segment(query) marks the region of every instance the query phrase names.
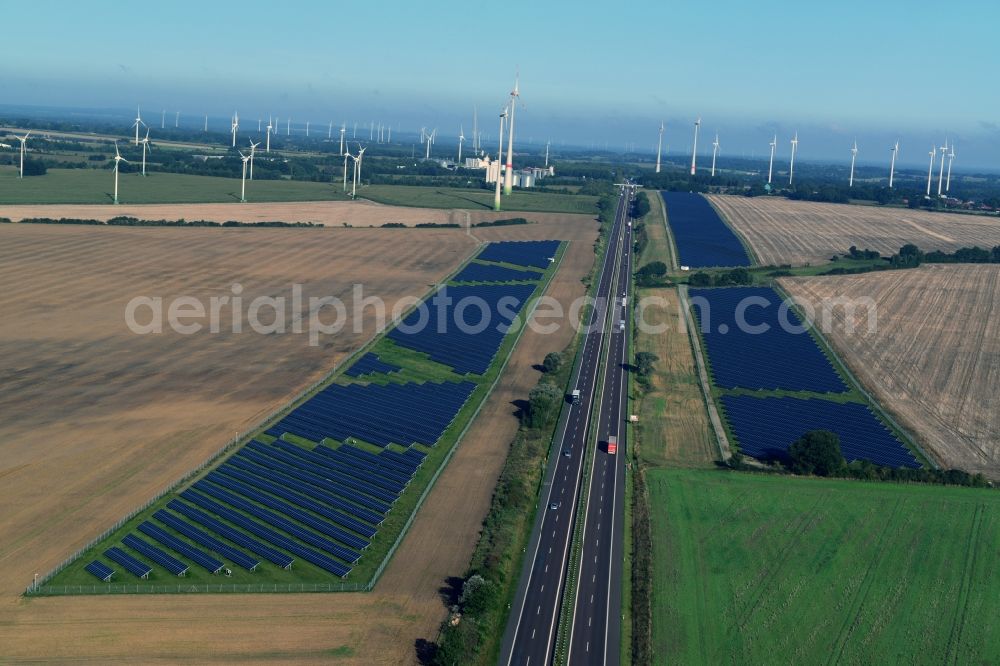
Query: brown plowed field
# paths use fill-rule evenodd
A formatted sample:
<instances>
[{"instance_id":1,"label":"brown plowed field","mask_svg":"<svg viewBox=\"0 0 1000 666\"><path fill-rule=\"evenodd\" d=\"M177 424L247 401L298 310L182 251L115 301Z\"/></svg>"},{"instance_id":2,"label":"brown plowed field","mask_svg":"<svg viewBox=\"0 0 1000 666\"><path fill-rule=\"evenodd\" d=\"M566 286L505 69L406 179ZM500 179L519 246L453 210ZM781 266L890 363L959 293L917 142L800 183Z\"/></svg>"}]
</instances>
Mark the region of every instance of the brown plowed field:
<instances>
[{"instance_id":1,"label":"brown plowed field","mask_svg":"<svg viewBox=\"0 0 1000 666\"><path fill-rule=\"evenodd\" d=\"M862 249L870 248L887 255L897 252L902 245L912 243L924 250L952 251L961 247L978 245L989 248L1000 244L1000 218L961 214L933 213L924 211L866 206L789 201L783 198L713 195L708 197L724 217L749 244L763 264L789 264L824 263L834 254L845 254L852 245Z\"/></svg>"},{"instance_id":2,"label":"brown plowed field","mask_svg":"<svg viewBox=\"0 0 1000 666\"><path fill-rule=\"evenodd\" d=\"M132 296L229 295L234 281L242 284L245 303L256 295L288 296L291 282L303 283L305 295L346 295L355 282L391 305L404 295L421 295L474 251L477 240L547 238L574 240L549 291L566 303L584 292L579 280L592 266L596 224L585 216L530 214L539 224L476 230L474 239L461 230L119 228L27 225L0 225L0 302L7 316L0 322L0 639L0 662L41 659L97 662L324 662L339 658L356 663L399 663L413 660L415 640L434 637L445 610L438 593L446 578L463 574L516 422L511 401L525 396L538 377L530 366L568 342L570 330L546 336L526 331L498 387L442 476L373 594L20 598L35 571L43 573L220 447L237 430L246 427L317 378L374 333L369 309L361 332L344 331L311 348L305 335L224 334L179 335L135 336L123 324L124 305ZM212 219L190 207L166 207L160 212L113 211L149 218ZM370 206L372 224L395 221L412 210ZM34 212L30 215L99 217L85 206L59 213ZM259 219L312 219L268 212ZM225 210L217 219L248 219ZM307 208L317 204L274 204ZM434 216L448 211L419 211Z\"/></svg>"},{"instance_id":3,"label":"brown plowed field","mask_svg":"<svg viewBox=\"0 0 1000 666\"><path fill-rule=\"evenodd\" d=\"M892 412L945 467L956 467L1000 480L1000 279L1000 265L929 265L918 269L873 273L854 276L810 278L783 278L780 283L794 296L817 306L825 299L873 299L877 309L877 330L869 333L866 308L859 308L853 317L854 333L847 332L844 308L835 308L827 336L861 382Z\"/></svg>"}]
</instances>

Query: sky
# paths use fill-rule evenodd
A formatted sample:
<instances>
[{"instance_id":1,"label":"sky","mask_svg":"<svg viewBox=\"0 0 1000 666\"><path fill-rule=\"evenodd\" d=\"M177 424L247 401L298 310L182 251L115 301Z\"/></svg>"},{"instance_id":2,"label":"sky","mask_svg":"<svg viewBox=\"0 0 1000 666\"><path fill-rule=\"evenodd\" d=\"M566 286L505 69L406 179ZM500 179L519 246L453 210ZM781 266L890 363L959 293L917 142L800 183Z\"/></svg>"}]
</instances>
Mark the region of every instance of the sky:
<instances>
[{"instance_id":1,"label":"sky","mask_svg":"<svg viewBox=\"0 0 1000 666\"><path fill-rule=\"evenodd\" d=\"M860 165L887 162L889 146L899 137L902 164L922 165L930 145L950 140L957 145L955 167L1000 169L1000 51L995 41L1000 2L961 0L950 2L872 0L737 2L729 1L635 0L618 3L547 2L406 2L350 3L325 1L120 3L95 0L74 3L37 0L5 6L5 44L0 66L4 104L120 109L126 120L137 103L156 115L161 109L225 117L237 108L243 118L274 115L320 124L375 120L405 130L436 126L444 134L471 133L472 107L478 104L482 128L496 135L495 120L519 72L523 107L518 108L517 140L654 149L660 120L666 122L665 143L674 151L690 150L693 121L701 116L703 151L718 131L723 154L763 154L774 133L779 134L779 156L797 130L801 159L849 159L850 144L857 137Z\"/></svg>"}]
</instances>

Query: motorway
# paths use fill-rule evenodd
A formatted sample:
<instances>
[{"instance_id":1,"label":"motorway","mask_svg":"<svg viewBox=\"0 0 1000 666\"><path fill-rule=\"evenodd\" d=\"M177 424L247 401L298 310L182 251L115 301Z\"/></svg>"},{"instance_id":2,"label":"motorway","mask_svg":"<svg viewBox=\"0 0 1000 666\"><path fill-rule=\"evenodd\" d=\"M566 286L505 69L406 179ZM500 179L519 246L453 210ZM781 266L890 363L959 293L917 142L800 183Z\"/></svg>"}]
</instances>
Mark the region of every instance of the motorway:
<instances>
[{"instance_id":1,"label":"motorway","mask_svg":"<svg viewBox=\"0 0 1000 666\"><path fill-rule=\"evenodd\" d=\"M620 331L618 323L622 309L619 284L628 285L631 265L631 228L626 222L631 196L631 188L623 188L598 279L597 303L591 310L572 385L581 392L580 402L564 409L557 427L552 459L540 493L543 503L539 509L501 649L500 664L549 664L553 658L557 628L570 559L570 549L583 478L584 461L589 456L598 460L613 458L611 469L624 471L624 464L617 464L617 457L597 452L597 438L588 439L595 397L600 401L598 433L608 432L609 416L623 399L624 378L621 367L628 330ZM600 624L602 637L600 651L614 640L613 663L617 663L620 622L607 623L607 612L617 618L620 612L621 519L616 524L599 527L607 532L618 531L616 554L619 560L603 578L608 588L594 603L605 604L606 610ZM600 499L609 506L595 509L610 516L622 510L621 491L610 491ZM615 355L602 385L598 387L606 341L609 352ZM583 551L585 557L593 557L598 551L585 543ZM614 624L613 637L603 630ZM598 470L604 480L597 483L607 483L606 472ZM594 488L591 483L586 491L592 496ZM608 536L604 550L614 541ZM618 579L612 584L607 581L616 574ZM596 642L588 649L599 650ZM617 598L617 605L606 603ZM613 418L618 419L622 406Z\"/></svg>"}]
</instances>

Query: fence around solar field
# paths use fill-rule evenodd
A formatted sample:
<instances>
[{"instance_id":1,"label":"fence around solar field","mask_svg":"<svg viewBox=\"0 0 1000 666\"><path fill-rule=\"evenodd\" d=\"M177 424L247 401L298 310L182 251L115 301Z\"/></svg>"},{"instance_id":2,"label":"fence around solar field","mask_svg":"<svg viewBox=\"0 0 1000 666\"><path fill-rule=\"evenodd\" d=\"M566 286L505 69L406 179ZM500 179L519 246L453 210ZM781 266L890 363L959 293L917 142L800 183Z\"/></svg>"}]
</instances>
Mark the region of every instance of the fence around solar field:
<instances>
[{"instance_id":1,"label":"fence around solar field","mask_svg":"<svg viewBox=\"0 0 1000 666\"><path fill-rule=\"evenodd\" d=\"M407 532L423 502L499 380L511 354L526 326L522 324L496 376L453 445L435 471L389 550L369 580L364 583L315 583L213 584L141 584L70 585L54 586L47 584L53 577L95 545L104 540L128 522L170 493L201 474L207 468L214 465L231 450L251 439L250 435L269 423L276 422L280 415L290 413L339 373L365 355L382 336L378 336L354 353L346 357L321 378L299 394L292 402L269 413L249 432L237 434L200 465L135 509L111 527L27 588L26 594L50 595L65 594L147 593L298 592L369 591L381 575ZM566 246L559 242L552 271L542 291L530 299L524 322L529 318L560 266ZM452 276L465 268L471 260L471 256L453 272ZM421 302L432 296L437 287L432 287L425 294Z\"/></svg>"}]
</instances>

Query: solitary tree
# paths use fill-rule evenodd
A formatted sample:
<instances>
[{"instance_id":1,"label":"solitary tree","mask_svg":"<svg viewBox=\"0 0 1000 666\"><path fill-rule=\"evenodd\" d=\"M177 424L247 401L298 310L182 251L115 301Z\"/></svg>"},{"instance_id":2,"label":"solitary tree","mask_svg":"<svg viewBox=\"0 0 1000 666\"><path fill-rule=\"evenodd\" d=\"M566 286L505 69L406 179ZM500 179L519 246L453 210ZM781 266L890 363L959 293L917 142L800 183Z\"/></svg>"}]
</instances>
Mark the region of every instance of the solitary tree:
<instances>
[{"instance_id":1,"label":"solitary tree","mask_svg":"<svg viewBox=\"0 0 1000 666\"><path fill-rule=\"evenodd\" d=\"M554 415L563 398L562 391L553 384L541 383L534 388L529 395L529 403L524 416L529 427L537 428L545 425Z\"/></svg>"},{"instance_id":2,"label":"solitary tree","mask_svg":"<svg viewBox=\"0 0 1000 666\"><path fill-rule=\"evenodd\" d=\"M658 356L650 352L638 352L635 357L636 369L637 374L642 377L647 377L652 373L654 361L655 362L659 360Z\"/></svg>"},{"instance_id":3,"label":"solitary tree","mask_svg":"<svg viewBox=\"0 0 1000 666\"><path fill-rule=\"evenodd\" d=\"M542 366L545 372L548 373L556 372L560 369L562 361L562 356L557 352L551 352L545 356Z\"/></svg>"},{"instance_id":4,"label":"solitary tree","mask_svg":"<svg viewBox=\"0 0 1000 666\"><path fill-rule=\"evenodd\" d=\"M791 461L791 469L798 474L814 474L818 476L834 476L842 474L846 468L846 462L841 451L839 436L835 433L824 430L814 430L806 433L799 439L792 443L788 451Z\"/></svg>"}]
</instances>

